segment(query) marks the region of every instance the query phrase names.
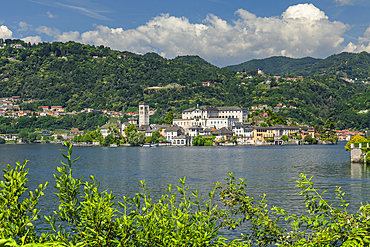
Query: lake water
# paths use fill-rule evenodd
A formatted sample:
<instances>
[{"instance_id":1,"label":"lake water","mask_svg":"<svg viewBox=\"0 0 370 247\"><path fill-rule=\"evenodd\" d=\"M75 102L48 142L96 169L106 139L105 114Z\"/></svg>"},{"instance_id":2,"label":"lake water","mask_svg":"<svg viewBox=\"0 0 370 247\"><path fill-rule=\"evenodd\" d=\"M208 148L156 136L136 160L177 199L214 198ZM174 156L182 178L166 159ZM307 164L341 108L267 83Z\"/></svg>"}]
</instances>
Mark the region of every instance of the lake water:
<instances>
[{"instance_id":1,"label":"lake water","mask_svg":"<svg viewBox=\"0 0 370 247\"><path fill-rule=\"evenodd\" d=\"M293 213L297 213L305 207L302 198L298 196L299 190L295 186L300 174L304 172L309 176L314 176L315 187L328 191L325 197L333 201L336 186L341 186L345 193L352 212L360 207L360 202L369 201L370 189L370 169L360 164L350 164L350 153L345 151L343 142L336 145L278 146L255 147L251 146L219 147L173 147L143 148L137 147L101 148L74 147L73 157L82 156L77 163L76 177L84 174L86 179L93 174L101 183L101 189L113 190L114 194L120 197L124 195L132 195L140 190L137 184L141 180L146 180L148 187L152 189L152 194L155 198L164 193L168 184L177 184L177 179L185 176L188 186L193 190L197 189L205 194L213 188L213 183L222 182L230 171L236 173L236 177L248 179L248 190L250 194L255 195L266 193L269 204L279 206ZM43 214L48 214L57 208L58 203L55 196L53 172L62 159L59 145L47 145L0 145L0 168L5 168L7 164L13 164L17 161L30 160L27 166L30 170L29 177L29 188L34 188L39 184L49 180L50 184L45 195L39 204Z\"/></svg>"}]
</instances>

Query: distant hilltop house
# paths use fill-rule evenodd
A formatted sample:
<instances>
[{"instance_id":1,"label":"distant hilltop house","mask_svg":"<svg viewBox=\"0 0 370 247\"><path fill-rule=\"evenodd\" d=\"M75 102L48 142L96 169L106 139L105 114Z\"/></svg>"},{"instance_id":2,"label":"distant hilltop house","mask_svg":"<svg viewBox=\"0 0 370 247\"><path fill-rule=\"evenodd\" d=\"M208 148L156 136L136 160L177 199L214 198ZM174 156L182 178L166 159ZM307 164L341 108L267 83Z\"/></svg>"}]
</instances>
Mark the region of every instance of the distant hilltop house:
<instances>
[{"instance_id":1,"label":"distant hilltop house","mask_svg":"<svg viewBox=\"0 0 370 247\"><path fill-rule=\"evenodd\" d=\"M265 108L266 109L270 107L266 104L261 105L263 104L261 104L259 105L251 106L251 110L261 110Z\"/></svg>"},{"instance_id":2,"label":"distant hilltop house","mask_svg":"<svg viewBox=\"0 0 370 247\"><path fill-rule=\"evenodd\" d=\"M208 81L206 82L202 82L202 85L205 86L210 86L215 87L215 82Z\"/></svg>"},{"instance_id":3,"label":"distant hilltop house","mask_svg":"<svg viewBox=\"0 0 370 247\"><path fill-rule=\"evenodd\" d=\"M51 106L50 109L50 111L55 111L62 112L65 110L61 107L63 106Z\"/></svg>"},{"instance_id":4,"label":"distant hilltop house","mask_svg":"<svg viewBox=\"0 0 370 247\"><path fill-rule=\"evenodd\" d=\"M361 110L357 113L362 114L364 114L368 112L370 110Z\"/></svg>"},{"instance_id":5,"label":"distant hilltop house","mask_svg":"<svg viewBox=\"0 0 370 247\"><path fill-rule=\"evenodd\" d=\"M11 100L14 101L20 100L20 96L12 96Z\"/></svg>"},{"instance_id":6,"label":"distant hilltop house","mask_svg":"<svg viewBox=\"0 0 370 247\"><path fill-rule=\"evenodd\" d=\"M2 108L6 109L11 108L15 105L14 104L13 102L2 102Z\"/></svg>"},{"instance_id":7,"label":"distant hilltop house","mask_svg":"<svg viewBox=\"0 0 370 247\"><path fill-rule=\"evenodd\" d=\"M24 49L26 49L20 44L11 44L10 46L13 48Z\"/></svg>"},{"instance_id":8,"label":"distant hilltop house","mask_svg":"<svg viewBox=\"0 0 370 247\"><path fill-rule=\"evenodd\" d=\"M70 131L70 135L79 135L83 134L83 131L81 131L77 128L72 127Z\"/></svg>"},{"instance_id":9,"label":"distant hilltop house","mask_svg":"<svg viewBox=\"0 0 370 247\"><path fill-rule=\"evenodd\" d=\"M183 86L177 83L172 83L170 84L166 85L168 86L155 86L145 88L148 90L157 90L164 89L179 88L183 88L186 86Z\"/></svg>"}]
</instances>

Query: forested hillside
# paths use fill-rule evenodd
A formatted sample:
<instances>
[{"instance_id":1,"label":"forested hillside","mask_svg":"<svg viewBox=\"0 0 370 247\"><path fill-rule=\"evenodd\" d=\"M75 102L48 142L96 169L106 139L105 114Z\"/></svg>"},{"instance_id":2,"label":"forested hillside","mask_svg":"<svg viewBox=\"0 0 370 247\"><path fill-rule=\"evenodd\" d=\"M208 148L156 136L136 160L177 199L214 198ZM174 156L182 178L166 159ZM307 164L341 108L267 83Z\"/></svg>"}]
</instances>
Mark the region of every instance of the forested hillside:
<instances>
[{"instance_id":1,"label":"forested hillside","mask_svg":"<svg viewBox=\"0 0 370 247\"><path fill-rule=\"evenodd\" d=\"M313 65L322 59L317 59L309 57L301 58L297 59L280 56L277 56L264 59L255 59L236 65L232 65L225 67L231 70L243 71L248 70L255 70L260 69L267 73L270 73L276 75L281 75L295 71L300 70L305 70L309 68Z\"/></svg>"},{"instance_id":2,"label":"forested hillside","mask_svg":"<svg viewBox=\"0 0 370 247\"><path fill-rule=\"evenodd\" d=\"M366 81L370 80L370 54L366 52L362 52L357 54L344 52L339 54L330 56L325 59L317 59L308 57L296 59L285 57L274 57L263 59L256 59L236 65L227 66L226 68L237 71L247 71L261 69L266 73L270 73L276 75L292 74L296 75L309 76L326 74L327 75L336 75L349 78L355 80L356 78L360 81Z\"/></svg>"},{"instance_id":3,"label":"forested hillside","mask_svg":"<svg viewBox=\"0 0 370 247\"><path fill-rule=\"evenodd\" d=\"M90 108L101 110L125 111L129 107L137 107L139 103L144 101L161 113L171 109L178 113L187 108L199 105L234 106L248 107L265 103L272 107L279 103L298 108L288 109L280 113L287 117L291 117L300 123L321 124L329 117L333 117L340 128L369 128L369 114L356 114L360 110L370 109L369 97L370 93L369 86L363 83L350 83L343 80L343 73L366 76L369 70L369 53L335 55L312 64L316 60L309 58L298 59L300 66L310 66L310 72L305 68L303 80L291 81L257 76L252 79L243 79L234 71L224 68L219 68L196 56L185 56L167 59L153 53L142 55L125 52L114 51L104 46L98 47L71 42L65 43L45 43L37 45L25 44L18 40L5 40L7 44L4 49L0 49L0 97L21 96L21 99L31 99L42 100L29 104L23 104L22 109L36 109L40 105L60 105L68 111ZM285 58L280 58L276 66L284 67L288 73L298 73L296 67ZM201 85L206 81L215 82L216 87L205 87ZM18 43L23 45L25 49L10 47L10 43ZM274 66L273 60L277 58L271 58L270 66ZM147 89L154 86L162 88ZM338 74L335 69L341 69ZM271 84L265 83L269 79Z\"/></svg>"}]
</instances>

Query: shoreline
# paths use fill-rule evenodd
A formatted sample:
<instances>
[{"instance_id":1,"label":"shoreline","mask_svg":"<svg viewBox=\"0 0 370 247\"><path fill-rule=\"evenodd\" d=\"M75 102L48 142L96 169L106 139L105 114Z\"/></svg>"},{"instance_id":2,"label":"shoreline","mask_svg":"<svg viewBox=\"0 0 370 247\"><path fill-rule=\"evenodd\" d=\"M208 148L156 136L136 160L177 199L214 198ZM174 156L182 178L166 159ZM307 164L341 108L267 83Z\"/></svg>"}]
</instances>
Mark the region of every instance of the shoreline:
<instances>
[{"instance_id":1,"label":"shoreline","mask_svg":"<svg viewBox=\"0 0 370 247\"><path fill-rule=\"evenodd\" d=\"M222 145L214 145L208 147L222 147L243 146L253 146L257 147L260 146L264 147L269 146L287 146L316 145L337 145L339 141L334 143L326 141L319 141L319 142L315 144L305 143L304 142L297 144L299 143L276 144L271 143L249 144L238 144L226 143ZM59 145L64 146L64 142L52 142L48 143L5 143L2 145ZM73 143L72 146L75 147L103 147L105 146L100 146L100 144L82 143ZM158 147L195 147L197 146L189 145L187 146L183 145L158 145ZM129 144L123 144L117 147L142 147L142 145L138 146L132 146ZM340 141L343 142L345 141Z\"/></svg>"}]
</instances>

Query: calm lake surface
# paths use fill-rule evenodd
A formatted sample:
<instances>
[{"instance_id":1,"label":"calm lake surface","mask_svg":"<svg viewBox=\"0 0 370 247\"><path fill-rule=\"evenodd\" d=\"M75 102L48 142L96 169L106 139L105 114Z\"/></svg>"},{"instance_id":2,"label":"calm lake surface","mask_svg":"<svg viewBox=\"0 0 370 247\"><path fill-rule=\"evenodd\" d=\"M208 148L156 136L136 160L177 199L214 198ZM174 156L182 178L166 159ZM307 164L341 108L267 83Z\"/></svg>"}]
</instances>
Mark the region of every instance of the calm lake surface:
<instances>
[{"instance_id":1,"label":"calm lake surface","mask_svg":"<svg viewBox=\"0 0 370 247\"><path fill-rule=\"evenodd\" d=\"M341 142L337 145L277 146L258 147L250 146L220 147L173 147L143 148L137 147L101 148L74 147L73 157L82 156L76 164L77 168L75 177L84 175L86 181L90 175L95 175L101 183L101 190L112 190L119 200L124 195L133 195L141 189L136 185L142 180L146 180L148 187L152 189L152 196L156 198L165 192L167 184L178 185L177 179L185 176L187 183L191 190L199 189L205 196L213 187L213 183L222 182L230 171L236 173L236 177L248 179L248 192L254 196L266 193L269 204L279 206L293 213L297 213L305 207L302 198L298 196L299 190L295 186L300 174L304 172L309 176L314 176L315 187L328 191L325 197L333 202L335 187L340 185L345 192L352 212L360 207L360 202L369 202L370 188L370 169L360 164L350 164L350 153L344 150L345 142ZM5 168L7 163L14 165L16 161L29 160L29 188L35 188L39 184L49 180L50 183L45 195L40 201L39 206L42 210L41 214L48 214L57 209L58 203L55 196L53 172L62 159L59 145L48 145L37 144L33 145L0 145L0 168Z\"/></svg>"}]
</instances>

